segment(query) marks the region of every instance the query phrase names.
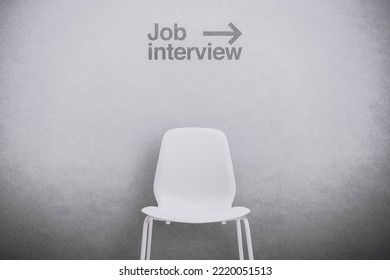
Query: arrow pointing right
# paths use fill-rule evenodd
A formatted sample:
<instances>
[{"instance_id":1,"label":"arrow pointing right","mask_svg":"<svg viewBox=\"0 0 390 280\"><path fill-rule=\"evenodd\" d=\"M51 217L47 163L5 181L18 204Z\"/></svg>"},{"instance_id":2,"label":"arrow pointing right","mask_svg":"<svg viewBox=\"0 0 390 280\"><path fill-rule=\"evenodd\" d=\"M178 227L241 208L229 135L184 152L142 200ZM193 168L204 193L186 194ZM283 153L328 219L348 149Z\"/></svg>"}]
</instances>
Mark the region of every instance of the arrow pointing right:
<instances>
[{"instance_id":1,"label":"arrow pointing right","mask_svg":"<svg viewBox=\"0 0 390 280\"><path fill-rule=\"evenodd\" d=\"M230 22L228 26L233 30L231 31L205 31L203 32L203 36L232 36L232 38L227 42L230 44L232 44L243 34L231 23Z\"/></svg>"}]
</instances>

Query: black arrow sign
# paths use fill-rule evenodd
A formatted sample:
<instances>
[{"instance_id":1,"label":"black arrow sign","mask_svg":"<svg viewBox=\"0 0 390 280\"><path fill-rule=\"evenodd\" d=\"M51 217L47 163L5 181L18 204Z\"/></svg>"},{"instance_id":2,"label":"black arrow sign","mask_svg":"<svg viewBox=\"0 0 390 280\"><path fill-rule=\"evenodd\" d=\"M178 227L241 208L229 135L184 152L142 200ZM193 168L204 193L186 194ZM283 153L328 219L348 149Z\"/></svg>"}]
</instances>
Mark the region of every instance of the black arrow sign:
<instances>
[{"instance_id":1,"label":"black arrow sign","mask_svg":"<svg viewBox=\"0 0 390 280\"><path fill-rule=\"evenodd\" d=\"M232 44L243 34L231 23L230 22L228 26L233 30L231 31L205 31L203 32L203 36L232 36L232 38L227 42L230 44Z\"/></svg>"}]
</instances>

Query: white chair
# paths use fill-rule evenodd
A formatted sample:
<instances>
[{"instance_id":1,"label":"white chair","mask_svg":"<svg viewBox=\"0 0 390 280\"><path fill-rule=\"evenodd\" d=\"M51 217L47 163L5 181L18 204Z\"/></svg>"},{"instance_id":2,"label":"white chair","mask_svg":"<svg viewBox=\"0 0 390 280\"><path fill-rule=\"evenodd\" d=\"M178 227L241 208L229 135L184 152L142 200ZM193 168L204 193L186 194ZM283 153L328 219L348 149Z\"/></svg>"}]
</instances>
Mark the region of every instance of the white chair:
<instances>
[{"instance_id":1,"label":"white chair","mask_svg":"<svg viewBox=\"0 0 390 280\"><path fill-rule=\"evenodd\" d=\"M172 222L185 223L207 223L218 222L235 221L237 229L239 258L244 260L241 226L241 221L243 221L245 228L248 253L248 258L253 260L253 253L249 223L246 217L250 210L244 207L231 207L235 196L236 188L232 163L228 144L225 134L218 130L207 128L178 128L167 131L163 137L154 182L154 194L159 207L151 206L141 209L147 216L144 221L142 238L140 260L150 259L153 220L165 221L168 225Z\"/></svg>"}]
</instances>

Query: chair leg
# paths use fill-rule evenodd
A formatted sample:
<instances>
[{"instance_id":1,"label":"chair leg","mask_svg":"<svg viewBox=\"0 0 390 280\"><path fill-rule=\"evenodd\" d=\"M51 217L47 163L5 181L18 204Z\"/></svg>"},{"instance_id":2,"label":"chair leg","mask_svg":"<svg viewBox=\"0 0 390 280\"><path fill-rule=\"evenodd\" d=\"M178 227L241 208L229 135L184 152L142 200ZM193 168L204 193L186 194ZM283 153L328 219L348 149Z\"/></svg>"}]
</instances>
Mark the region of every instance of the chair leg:
<instances>
[{"instance_id":1,"label":"chair leg","mask_svg":"<svg viewBox=\"0 0 390 280\"><path fill-rule=\"evenodd\" d=\"M150 260L151 248L152 235L153 223L153 218L149 216L144 219L143 227L141 247L140 260L146 260L144 259ZM239 255L240 260L244 259L243 249L242 236L241 223L241 219L243 220L245 228L246 240L249 260L254 260L251 236L249 223L246 217L244 217L236 220L237 232L238 243Z\"/></svg>"},{"instance_id":2,"label":"chair leg","mask_svg":"<svg viewBox=\"0 0 390 280\"><path fill-rule=\"evenodd\" d=\"M249 260L253 260L254 259L253 252L251 236L249 223L247 218L245 217L242 218L242 219L244 223L245 227L246 237L247 246L248 250L248 256Z\"/></svg>"},{"instance_id":3,"label":"chair leg","mask_svg":"<svg viewBox=\"0 0 390 280\"><path fill-rule=\"evenodd\" d=\"M152 235L153 223L153 218L150 218L149 223L148 233L147 246L147 251L146 260L150 260L151 250Z\"/></svg>"},{"instance_id":4,"label":"chair leg","mask_svg":"<svg viewBox=\"0 0 390 280\"><path fill-rule=\"evenodd\" d=\"M146 217L145 217L143 225L142 238L141 247L140 260L145 260L145 256L147 243L148 234L149 220L152 218L148 216Z\"/></svg>"},{"instance_id":5,"label":"chair leg","mask_svg":"<svg viewBox=\"0 0 390 280\"><path fill-rule=\"evenodd\" d=\"M244 259L243 250L242 234L241 225L241 219L237 219L236 221L237 233L238 243L239 255L239 259L242 260Z\"/></svg>"}]
</instances>

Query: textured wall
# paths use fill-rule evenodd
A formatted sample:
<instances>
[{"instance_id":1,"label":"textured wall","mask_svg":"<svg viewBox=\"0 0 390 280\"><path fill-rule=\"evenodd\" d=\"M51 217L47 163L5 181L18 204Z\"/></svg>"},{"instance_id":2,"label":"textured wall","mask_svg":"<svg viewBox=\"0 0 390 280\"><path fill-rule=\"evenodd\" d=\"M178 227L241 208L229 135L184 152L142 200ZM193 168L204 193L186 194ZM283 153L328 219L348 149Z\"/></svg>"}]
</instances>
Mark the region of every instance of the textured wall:
<instances>
[{"instance_id":1,"label":"textured wall","mask_svg":"<svg viewBox=\"0 0 390 280\"><path fill-rule=\"evenodd\" d=\"M255 253L255 257L261 259L353 259L390 258L390 1L384 1L137 1L31 1L0 1L0 257L8 259L136 259L139 253L143 215L140 211L142 207L155 204L152 186L161 137L170 128L188 126L214 127L225 132L230 142L238 189L235 204L249 207ZM238 256L234 224L184 225L155 223L152 256L156 259L234 259ZM233 45L244 47L239 61L147 61L147 36L156 22L166 25L180 24L187 28L188 38L181 44L205 46L209 42L226 44L227 38L203 38L199 35L204 30L225 29L231 21L244 33Z\"/></svg>"}]
</instances>

